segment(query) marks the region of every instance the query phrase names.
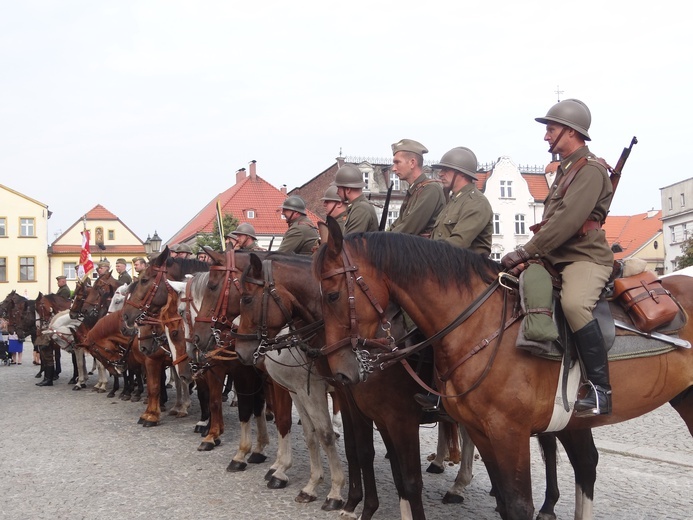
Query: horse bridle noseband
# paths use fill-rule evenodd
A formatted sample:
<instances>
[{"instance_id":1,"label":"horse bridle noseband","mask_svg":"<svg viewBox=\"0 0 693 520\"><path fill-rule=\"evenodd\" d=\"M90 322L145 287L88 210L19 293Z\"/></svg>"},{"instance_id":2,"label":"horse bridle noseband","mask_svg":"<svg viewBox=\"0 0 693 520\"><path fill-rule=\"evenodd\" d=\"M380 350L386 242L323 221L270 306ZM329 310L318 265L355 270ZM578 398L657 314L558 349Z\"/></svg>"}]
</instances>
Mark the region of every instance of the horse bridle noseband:
<instances>
[{"instance_id":1,"label":"horse bridle noseband","mask_svg":"<svg viewBox=\"0 0 693 520\"><path fill-rule=\"evenodd\" d=\"M158 313L154 313L150 312L151 305L159 287L163 280L168 293L175 292L168 281L167 274L168 270L165 262L160 266L151 265L151 269L157 273L152 284L148 289L147 292L141 302L137 303L132 303L132 293L128 293L125 300L125 304L129 304L142 312L134 320L137 325L144 323L146 319L148 323L158 323Z\"/></svg>"}]
</instances>

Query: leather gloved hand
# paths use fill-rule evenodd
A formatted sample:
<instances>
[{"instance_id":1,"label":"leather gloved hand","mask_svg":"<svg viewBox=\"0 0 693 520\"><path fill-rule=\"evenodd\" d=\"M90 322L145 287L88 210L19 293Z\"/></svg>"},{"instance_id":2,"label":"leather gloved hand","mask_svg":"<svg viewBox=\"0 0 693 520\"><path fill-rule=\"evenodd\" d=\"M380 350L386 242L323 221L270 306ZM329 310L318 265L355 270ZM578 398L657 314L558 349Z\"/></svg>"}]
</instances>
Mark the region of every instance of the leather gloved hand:
<instances>
[{"instance_id":1,"label":"leather gloved hand","mask_svg":"<svg viewBox=\"0 0 693 520\"><path fill-rule=\"evenodd\" d=\"M502 257L501 261L501 265L506 269L510 269L529 260L531 257L524 248L521 246L516 249L508 253Z\"/></svg>"}]
</instances>

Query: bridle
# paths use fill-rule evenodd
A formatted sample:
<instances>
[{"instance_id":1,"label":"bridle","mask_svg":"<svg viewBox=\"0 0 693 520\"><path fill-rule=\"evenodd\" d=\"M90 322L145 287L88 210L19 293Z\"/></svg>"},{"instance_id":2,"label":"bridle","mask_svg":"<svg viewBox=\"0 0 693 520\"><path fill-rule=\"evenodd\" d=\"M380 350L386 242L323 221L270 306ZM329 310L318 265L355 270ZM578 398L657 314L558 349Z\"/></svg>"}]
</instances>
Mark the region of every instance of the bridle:
<instances>
[{"instance_id":1,"label":"bridle","mask_svg":"<svg viewBox=\"0 0 693 520\"><path fill-rule=\"evenodd\" d=\"M228 319L227 314L232 282L240 295L241 289L239 278L240 271L235 264L235 251L229 248L225 252L225 260L224 265L210 265L210 276L212 271L220 271L224 274L221 286L220 296L217 300L214 309L207 316L201 316L198 310L195 319L195 323L210 323L211 330L217 348L205 354L205 358L227 361L232 361L238 359L234 349L233 323ZM191 304L192 296L188 294L188 287L186 287L186 304Z\"/></svg>"},{"instance_id":2,"label":"bridle","mask_svg":"<svg viewBox=\"0 0 693 520\"><path fill-rule=\"evenodd\" d=\"M148 288L143 299L139 302L132 302L132 292L126 296L125 303L137 309L141 312L134 320L137 325L144 324L146 319L146 323L158 323L158 308L155 312L151 310L152 303L156 295L160 285L164 282L167 292L170 294L175 292L169 283L167 275L168 269L165 262L161 266L153 265L148 268L152 269L156 274L152 283Z\"/></svg>"},{"instance_id":3,"label":"bridle","mask_svg":"<svg viewBox=\"0 0 693 520\"><path fill-rule=\"evenodd\" d=\"M253 364L257 364L259 358L274 350L280 350L284 348L299 347L310 341L320 329L324 327L324 320L316 320L302 327L296 328L292 314L282 300L277 290L273 273L273 264L270 258L262 260L262 267L263 279L254 278L245 273L242 282L256 285L262 288L261 316L260 324L254 334L241 334L237 332L231 332L234 337L241 340L258 340L260 344L253 355ZM268 313L270 298L280 310L289 329L289 333L269 338Z\"/></svg>"},{"instance_id":4,"label":"bridle","mask_svg":"<svg viewBox=\"0 0 693 520\"><path fill-rule=\"evenodd\" d=\"M462 324L480 308L500 286L507 287L500 282L508 273L499 273L498 277L481 292L453 321L424 341L401 349L397 346L404 340L395 341L391 334L391 326L381 306L362 277L356 275L358 268L351 259L346 248L342 247L342 267L321 274L322 281L342 274L346 277L349 305L350 336L322 348L320 353L328 355L350 344L359 366L359 372L363 382L376 367L383 370L397 363L402 363L411 376L424 388L435 395L451 398L463 396L477 387L487 375L499 350L504 331L522 316L514 315L506 320L507 300L508 290L504 291L501 321L501 325L495 332L472 348L467 354L459 359L444 374L436 374L439 381L444 382L449 379L453 372L463 364L488 346L494 340L498 340L482 374L469 388L457 395L442 395L422 381L406 360L406 358L428 346L433 345ZM381 327L386 333L386 338L369 339L360 336L356 313L355 290L357 284L380 316ZM366 347L374 348L385 352L373 355Z\"/></svg>"}]
</instances>

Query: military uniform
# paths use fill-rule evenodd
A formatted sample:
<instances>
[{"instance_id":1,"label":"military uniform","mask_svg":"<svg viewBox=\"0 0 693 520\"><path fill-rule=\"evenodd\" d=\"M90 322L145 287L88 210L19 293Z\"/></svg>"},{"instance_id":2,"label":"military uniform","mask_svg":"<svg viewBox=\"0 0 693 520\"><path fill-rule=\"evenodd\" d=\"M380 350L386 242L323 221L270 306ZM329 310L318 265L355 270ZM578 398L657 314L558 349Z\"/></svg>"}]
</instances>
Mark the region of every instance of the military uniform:
<instances>
[{"instance_id":1,"label":"military uniform","mask_svg":"<svg viewBox=\"0 0 693 520\"><path fill-rule=\"evenodd\" d=\"M244 252L265 251L265 249L259 246L257 240L253 240L252 244L248 245L250 246L240 248L235 251Z\"/></svg>"},{"instance_id":2,"label":"military uniform","mask_svg":"<svg viewBox=\"0 0 693 520\"><path fill-rule=\"evenodd\" d=\"M493 211L490 204L484 195L477 188L473 182L465 186L452 196L437 218L431 237L436 240L445 240L455 246L467 248L484 255L490 255L492 242L493 226Z\"/></svg>"},{"instance_id":3,"label":"military uniform","mask_svg":"<svg viewBox=\"0 0 693 520\"><path fill-rule=\"evenodd\" d=\"M344 227L344 234L359 232L370 232L379 230L379 225L376 213L374 208L362 193L348 205L347 218Z\"/></svg>"},{"instance_id":4,"label":"military uniform","mask_svg":"<svg viewBox=\"0 0 693 520\"><path fill-rule=\"evenodd\" d=\"M427 178L425 174L421 174L410 186L400 209L400 214L390 227L390 231L409 234L429 236L440 212L445 204L444 192L440 183Z\"/></svg>"},{"instance_id":5,"label":"military uniform","mask_svg":"<svg viewBox=\"0 0 693 520\"><path fill-rule=\"evenodd\" d=\"M70 299L71 295L71 291L67 285L63 285L63 286L59 288L56 292L56 295L60 296L66 299Z\"/></svg>"},{"instance_id":6,"label":"military uniform","mask_svg":"<svg viewBox=\"0 0 693 520\"><path fill-rule=\"evenodd\" d=\"M279 252L288 253L304 254L309 255L313 251L313 246L317 243L319 236L317 229L306 215L302 215L292 222L284 236L281 244L278 249Z\"/></svg>"},{"instance_id":7,"label":"military uniform","mask_svg":"<svg viewBox=\"0 0 693 520\"><path fill-rule=\"evenodd\" d=\"M593 320L592 312L593 299L586 296L591 293L598 294L607 282L612 270L614 257L606 239L605 232L599 228L607 215L613 194L612 186L606 170L589 151L588 146L583 146L562 160L553 184L545 201L544 223L539 231L523 247L531 258L545 257L562 273L563 287L561 298L567 320L575 332ZM570 167L583 157L587 158L587 163L579 169L568 187L562 186L570 172Z\"/></svg>"},{"instance_id":8,"label":"military uniform","mask_svg":"<svg viewBox=\"0 0 693 520\"><path fill-rule=\"evenodd\" d=\"M128 285L132 283L132 277L125 271L123 271L119 276L117 281L118 285Z\"/></svg>"}]
</instances>

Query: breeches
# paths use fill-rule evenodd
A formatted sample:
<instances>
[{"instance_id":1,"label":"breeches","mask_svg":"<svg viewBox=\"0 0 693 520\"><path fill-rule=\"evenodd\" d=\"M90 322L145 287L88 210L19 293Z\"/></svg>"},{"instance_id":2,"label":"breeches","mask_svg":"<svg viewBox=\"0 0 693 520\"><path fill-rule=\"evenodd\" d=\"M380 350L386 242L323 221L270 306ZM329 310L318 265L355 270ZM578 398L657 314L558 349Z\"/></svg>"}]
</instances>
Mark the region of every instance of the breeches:
<instances>
[{"instance_id":1,"label":"breeches","mask_svg":"<svg viewBox=\"0 0 693 520\"><path fill-rule=\"evenodd\" d=\"M590 262L581 261L567 264L562 272L561 304L566 318L573 332L578 331L594 319L592 313L602 291L612 273L612 267L604 266Z\"/></svg>"}]
</instances>

